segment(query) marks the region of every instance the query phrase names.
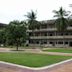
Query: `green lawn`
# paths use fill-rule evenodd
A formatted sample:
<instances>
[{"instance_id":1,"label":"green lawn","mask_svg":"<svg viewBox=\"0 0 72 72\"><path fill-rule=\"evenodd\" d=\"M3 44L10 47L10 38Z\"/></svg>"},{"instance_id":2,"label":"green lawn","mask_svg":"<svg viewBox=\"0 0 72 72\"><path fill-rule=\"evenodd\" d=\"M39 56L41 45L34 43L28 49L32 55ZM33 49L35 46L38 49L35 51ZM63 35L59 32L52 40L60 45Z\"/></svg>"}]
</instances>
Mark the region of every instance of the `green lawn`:
<instances>
[{"instance_id":1,"label":"green lawn","mask_svg":"<svg viewBox=\"0 0 72 72\"><path fill-rule=\"evenodd\" d=\"M64 48L57 48L53 49L47 49L42 51L54 52L58 52L67 53L72 53L72 49L70 48L71 49L66 48L68 49Z\"/></svg>"},{"instance_id":2,"label":"green lawn","mask_svg":"<svg viewBox=\"0 0 72 72\"><path fill-rule=\"evenodd\" d=\"M0 53L0 61L10 62L13 63L27 66L32 67L40 67L52 64L62 61L68 59L72 58L71 56L63 56L51 55L43 54L39 54L25 53Z\"/></svg>"}]
</instances>

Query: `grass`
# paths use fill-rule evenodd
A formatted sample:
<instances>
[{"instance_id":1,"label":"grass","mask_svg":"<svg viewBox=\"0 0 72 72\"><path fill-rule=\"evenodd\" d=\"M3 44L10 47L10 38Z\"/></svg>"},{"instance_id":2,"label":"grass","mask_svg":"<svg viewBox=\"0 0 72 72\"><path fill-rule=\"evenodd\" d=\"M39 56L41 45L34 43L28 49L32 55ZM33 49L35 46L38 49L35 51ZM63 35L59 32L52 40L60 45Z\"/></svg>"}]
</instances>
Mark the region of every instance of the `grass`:
<instances>
[{"instance_id":1,"label":"grass","mask_svg":"<svg viewBox=\"0 0 72 72\"><path fill-rule=\"evenodd\" d=\"M62 56L54 55L40 54L24 53L0 53L0 61L10 62L13 63L26 66L33 67L40 67L45 66L59 62L64 60L72 58L72 56Z\"/></svg>"},{"instance_id":2,"label":"grass","mask_svg":"<svg viewBox=\"0 0 72 72\"><path fill-rule=\"evenodd\" d=\"M71 48L67 49L69 48L65 49L67 48L57 48L53 49L54 48L50 49L42 50L44 51L53 52L57 52L66 53L72 53L72 49Z\"/></svg>"}]
</instances>

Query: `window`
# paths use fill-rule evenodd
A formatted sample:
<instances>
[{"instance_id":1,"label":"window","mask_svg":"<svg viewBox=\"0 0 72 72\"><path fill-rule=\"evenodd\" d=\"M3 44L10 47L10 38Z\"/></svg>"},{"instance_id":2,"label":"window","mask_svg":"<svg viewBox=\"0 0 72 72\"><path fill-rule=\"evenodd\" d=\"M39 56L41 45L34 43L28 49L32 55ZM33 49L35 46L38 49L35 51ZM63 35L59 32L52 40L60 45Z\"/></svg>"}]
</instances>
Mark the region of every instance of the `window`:
<instances>
[{"instance_id":1,"label":"window","mask_svg":"<svg viewBox=\"0 0 72 72\"><path fill-rule=\"evenodd\" d=\"M72 28L72 25L70 25L71 26Z\"/></svg>"},{"instance_id":2,"label":"window","mask_svg":"<svg viewBox=\"0 0 72 72\"><path fill-rule=\"evenodd\" d=\"M43 44L42 40L41 43L42 44Z\"/></svg>"},{"instance_id":3,"label":"window","mask_svg":"<svg viewBox=\"0 0 72 72\"><path fill-rule=\"evenodd\" d=\"M43 29L47 28L47 25L42 25L41 28Z\"/></svg>"},{"instance_id":4,"label":"window","mask_svg":"<svg viewBox=\"0 0 72 72\"><path fill-rule=\"evenodd\" d=\"M65 42L65 44L68 44L68 42Z\"/></svg>"},{"instance_id":5,"label":"window","mask_svg":"<svg viewBox=\"0 0 72 72\"><path fill-rule=\"evenodd\" d=\"M61 37L63 34L64 33L61 33Z\"/></svg>"},{"instance_id":6,"label":"window","mask_svg":"<svg viewBox=\"0 0 72 72\"><path fill-rule=\"evenodd\" d=\"M32 45L33 41L34 40L29 40L29 44L30 42Z\"/></svg>"},{"instance_id":7,"label":"window","mask_svg":"<svg viewBox=\"0 0 72 72\"><path fill-rule=\"evenodd\" d=\"M58 42L58 44L63 44L63 42Z\"/></svg>"},{"instance_id":8,"label":"window","mask_svg":"<svg viewBox=\"0 0 72 72\"><path fill-rule=\"evenodd\" d=\"M52 36L52 34L49 35Z\"/></svg>"},{"instance_id":9,"label":"window","mask_svg":"<svg viewBox=\"0 0 72 72\"><path fill-rule=\"evenodd\" d=\"M53 42L50 42L50 44L53 44Z\"/></svg>"},{"instance_id":10,"label":"window","mask_svg":"<svg viewBox=\"0 0 72 72\"><path fill-rule=\"evenodd\" d=\"M47 44L46 40L45 42L44 40L44 44Z\"/></svg>"},{"instance_id":11,"label":"window","mask_svg":"<svg viewBox=\"0 0 72 72\"><path fill-rule=\"evenodd\" d=\"M57 42L56 43L57 45Z\"/></svg>"},{"instance_id":12,"label":"window","mask_svg":"<svg viewBox=\"0 0 72 72\"><path fill-rule=\"evenodd\" d=\"M38 41L35 43L39 44L39 41Z\"/></svg>"},{"instance_id":13,"label":"window","mask_svg":"<svg viewBox=\"0 0 72 72\"><path fill-rule=\"evenodd\" d=\"M47 33L45 33L44 36L47 36Z\"/></svg>"},{"instance_id":14,"label":"window","mask_svg":"<svg viewBox=\"0 0 72 72\"><path fill-rule=\"evenodd\" d=\"M31 33L29 33L29 36L33 36L33 34Z\"/></svg>"},{"instance_id":15,"label":"window","mask_svg":"<svg viewBox=\"0 0 72 72\"><path fill-rule=\"evenodd\" d=\"M72 35L72 33L69 34Z\"/></svg>"},{"instance_id":16,"label":"window","mask_svg":"<svg viewBox=\"0 0 72 72\"><path fill-rule=\"evenodd\" d=\"M67 35L68 35L68 33L64 34Z\"/></svg>"}]
</instances>

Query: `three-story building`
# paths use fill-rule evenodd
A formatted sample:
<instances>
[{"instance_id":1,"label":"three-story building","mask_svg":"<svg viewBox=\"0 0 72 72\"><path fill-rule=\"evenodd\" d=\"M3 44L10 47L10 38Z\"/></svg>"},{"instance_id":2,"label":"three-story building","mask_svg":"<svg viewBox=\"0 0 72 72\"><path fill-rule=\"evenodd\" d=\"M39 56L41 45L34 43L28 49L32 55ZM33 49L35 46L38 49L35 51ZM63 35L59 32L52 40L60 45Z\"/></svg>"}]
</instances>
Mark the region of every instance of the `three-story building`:
<instances>
[{"instance_id":1,"label":"three-story building","mask_svg":"<svg viewBox=\"0 0 72 72\"><path fill-rule=\"evenodd\" d=\"M34 31L30 30L28 30L29 36L29 45L33 45L40 46L40 45L44 46L55 47L53 46L58 47L71 47L72 45L72 26L70 25L68 26L66 31L61 31L61 32L57 30L57 29L54 22L56 21L54 20L49 20L45 21L41 21L41 24L38 30L37 27ZM34 33L34 34L33 35L33 33Z\"/></svg>"}]
</instances>

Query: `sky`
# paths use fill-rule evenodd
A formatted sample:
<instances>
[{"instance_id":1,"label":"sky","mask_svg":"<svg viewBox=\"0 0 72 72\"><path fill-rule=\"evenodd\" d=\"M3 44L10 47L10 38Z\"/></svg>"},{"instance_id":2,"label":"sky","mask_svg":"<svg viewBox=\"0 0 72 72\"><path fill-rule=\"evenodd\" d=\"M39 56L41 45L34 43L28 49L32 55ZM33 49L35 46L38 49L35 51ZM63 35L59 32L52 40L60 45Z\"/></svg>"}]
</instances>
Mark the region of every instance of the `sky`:
<instances>
[{"instance_id":1,"label":"sky","mask_svg":"<svg viewBox=\"0 0 72 72\"><path fill-rule=\"evenodd\" d=\"M2 23L6 23L7 25L10 21L17 20L21 20L19 21L24 20L28 19L23 15L26 15L28 11L29 12L32 10L36 12L37 14L37 20L41 21L42 20L47 20L54 19L53 15L54 16L53 10L60 10L58 9L62 6L65 10L70 11L72 11L72 7L68 6L71 4L72 4L72 0L0 0L0 22Z\"/></svg>"}]
</instances>

